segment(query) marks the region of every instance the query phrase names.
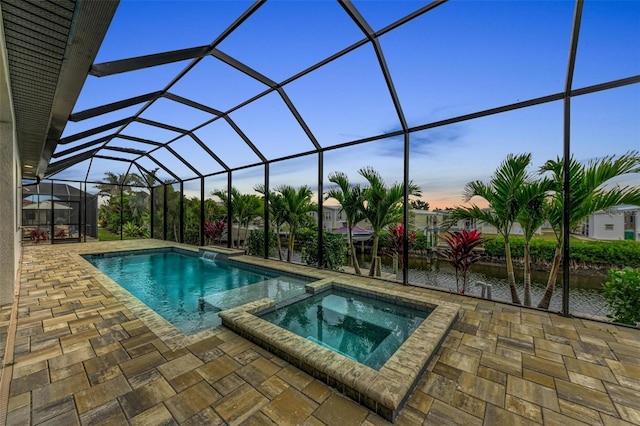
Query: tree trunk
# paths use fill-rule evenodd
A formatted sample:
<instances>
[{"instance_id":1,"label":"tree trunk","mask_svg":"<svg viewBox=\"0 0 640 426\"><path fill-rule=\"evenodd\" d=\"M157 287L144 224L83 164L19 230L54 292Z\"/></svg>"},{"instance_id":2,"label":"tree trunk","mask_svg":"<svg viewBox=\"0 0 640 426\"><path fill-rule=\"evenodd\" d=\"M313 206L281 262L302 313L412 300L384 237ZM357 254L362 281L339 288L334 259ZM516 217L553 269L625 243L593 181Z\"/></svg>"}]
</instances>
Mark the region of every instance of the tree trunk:
<instances>
[{"instance_id":1,"label":"tree trunk","mask_svg":"<svg viewBox=\"0 0 640 426\"><path fill-rule=\"evenodd\" d=\"M505 247L506 263L508 278L509 285L512 298L512 302L515 304L521 304L521 302L517 290L515 280L514 269L511 255L510 246L510 242L507 235L505 238Z\"/></svg>"},{"instance_id":2,"label":"tree trunk","mask_svg":"<svg viewBox=\"0 0 640 426\"><path fill-rule=\"evenodd\" d=\"M349 244L351 255L353 266L356 274L358 275L362 275L359 265L352 236L351 229L349 229Z\"/></svg>"},{"instance_id":3,"label":"tree trunk","mask_svg":"<svg viewBox=\"0 0 640 426\"><path fill-rule=\"evenodd\" d=\"M531 306L531 264L530 249L530 245L528 241L526 241L524 247L524 306Z\"/></svg>"},{"instance_id":4,"label":"tree trunk","mask_svg":"<svg viewBox=\"0 0 640 426\"><path fill-rule=\"evenodd\" d=\"M240 243L241 227L240 222L238 222L237 235L236 248L240 249Z\"/></svg>"},{"instance_id":5,"label":"tree trunk","mask_svg":"<svg viewBox=\"0 0 640 426\"><path fill-rule=\"evenodd\" d=\"M243 243L243 249L247 248L246 247L247 240L248 236L248 223L247 226L245 228ZM267 255L268 257L268 254Z\"/></svg>"},{"instance_id":6,"label":"tree trunk","mask_svg":"<svg viewBox=\"0 0 640 426\"><path fill-rule=\"evenodd\" d=\"M556 282L559 269L562 252L562 244L559 242L557 242L555 252L554 259L551 270L549 274L548 282L543 297L539 303L537 307L543 309L548 309L551 301Z\"/></svg>"},{"instance_id":7,"label":"tree trunk","mask_svg":"<svg viewBox=\"0 0 640 426\"><path fill-rule=\"evenodd\" d=\"M276 238L278 254L279 260L282 261L283 259L282 248L282 244L280 234L280 227L279 224L276 228Z\"/></svg>"},{"instance_id":8,"label":"tree trunk","mask_svg":"<svg viewBox=\"0 0 640 426\"><path fill-rule=\"evenodd\" d=\"M378 242L379 238L377 232L374 236L372 252L371 260L372 258L369 274L369 276L373 277L375 273L376 267L376 259L378 248Z\"/></svg>"},{"instance_id":9,"label":"tree trunk","mask_svg":"<svg viewBox=\"0 0 640 426\"><path fill-rule=\"evenodd\" d=\"M288 243L287 262L291 262L292 260L292 256L295 240L295 232L294 228L291 227L289 233Z\"/></svg>"}]
</instances>

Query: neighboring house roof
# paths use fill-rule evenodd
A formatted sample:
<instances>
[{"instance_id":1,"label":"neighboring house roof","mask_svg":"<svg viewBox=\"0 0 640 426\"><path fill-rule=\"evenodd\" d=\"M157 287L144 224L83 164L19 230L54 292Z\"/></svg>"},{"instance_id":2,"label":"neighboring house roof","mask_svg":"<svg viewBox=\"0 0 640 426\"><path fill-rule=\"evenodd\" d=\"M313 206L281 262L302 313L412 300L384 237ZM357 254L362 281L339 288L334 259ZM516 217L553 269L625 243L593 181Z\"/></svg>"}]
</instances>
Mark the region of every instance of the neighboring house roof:
<instances>
[{"instance_id":1,"label":"neighboring house roof","mask_svg":"<svg viewBox=\"0 0 640 426\"><path fill-rule=\"evenodd\" d=\"M57 200L63 199L67 196L76 197L83 195L85 192L71 185L46 182L41 182L34 185L23 186L23 195L30 194L26 198L33 200L34 196L39 194L40 200L42 202L45 198L50 200L53 191L54 196L53 198ZM93 194L87 193L87 197L93 197Z\"/></svg>"},{"instance_id":2,"label":"neighboring house roof","mask_svg":"<svg viewBox=\"0 0 640 426\"><path fill-rule=\"evenodd\" d=\"M600 210L593 213L594 214L610 214L628 212L640 211L640 206L628 205L622 205L614 207L610 209L604 210Z\"/></svg>"}]
</instances>

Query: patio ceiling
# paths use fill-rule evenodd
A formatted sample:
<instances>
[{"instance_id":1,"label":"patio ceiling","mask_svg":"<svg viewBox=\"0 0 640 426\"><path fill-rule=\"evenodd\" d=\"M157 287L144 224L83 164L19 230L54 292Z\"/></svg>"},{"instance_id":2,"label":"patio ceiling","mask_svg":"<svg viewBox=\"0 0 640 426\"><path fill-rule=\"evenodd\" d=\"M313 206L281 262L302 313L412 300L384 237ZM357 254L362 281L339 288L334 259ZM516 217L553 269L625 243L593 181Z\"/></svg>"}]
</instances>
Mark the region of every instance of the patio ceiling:
<instances>
[{"instance_id":1,"label":"patio ceiling","mask_svg":"<svg viewBox=\"0 0 640 426\"><path fill-rule=\"evenodd\" d=\"M2 11L21 154L26 177L49 177L60 180L99 181L106 171L146 176L150 185L199 178L376 140L405 139L414 132L611 88L640 82L638 74L594 85L572 85L583 3L565 9L560 21L565 40L550 40L546 51L533 51L522 41L514 68L494 71L523 76L521 87L492 88L491 96L458 87L458 91L469 95L468 110L449 116L424 116L418 107L406 101L414 83L439 85L404 64L404 58L430 53L423 45L437 46L426 30L443 9L450 20L462 12L456 8L471 6L445 0L393 3L393 14L372 14L370 3L357 1L286 3L259 1L251 3L209 2L216 19L205 28L192 26L191 46L169 46L167 52L143 51L128 59L115 58L93 64L118 2L58 2L54 4L16 0L3 0ZM352 100L343 89L356 84L367 90L367 99ZM269 28L270 18L287 16L291 12L291 28ZM264 29L256 48L248 52L240 41L253 37L256 28ZM348 119L349 109L364 109L370 118L368 123ZM536 84L526 84L535 77L527 72L539 60L546 67ZM389 40L407 40L406 52L391 51ZM531 10L525 5L517 12L523 20ZM497 8L502 5L489 2L472 7ZM313 7L321 7L325 23L314 12ZM135 37L135 28L127 27L127 37ZM296 21L303 15L310 18L302 24ZM387 130L374 126L383 120ZM127 45L117 51L127 56ZM183 10L189 16L194 4ZM475 77L470 63L468 77ZM496 16L489 9L485 16ZM505 13L506 22L514 21ZM488 38L485 43L499 42Z\"/></svg>"},{"instance_id":2,"label":"patio ceiling","mask_svg":"<svg viewBox=\"0 0 640 426\"><path fill-rule=\"evenodd\" d=\"M116 1L77 2L73 0L63 0L52 2L21 0L3 0L0 6L7 56L13 107L16 119L16 130L24 178L43 177L51 157L86 78L88 69L93 61L117 7Z\"/></svg>"}]
</instances>

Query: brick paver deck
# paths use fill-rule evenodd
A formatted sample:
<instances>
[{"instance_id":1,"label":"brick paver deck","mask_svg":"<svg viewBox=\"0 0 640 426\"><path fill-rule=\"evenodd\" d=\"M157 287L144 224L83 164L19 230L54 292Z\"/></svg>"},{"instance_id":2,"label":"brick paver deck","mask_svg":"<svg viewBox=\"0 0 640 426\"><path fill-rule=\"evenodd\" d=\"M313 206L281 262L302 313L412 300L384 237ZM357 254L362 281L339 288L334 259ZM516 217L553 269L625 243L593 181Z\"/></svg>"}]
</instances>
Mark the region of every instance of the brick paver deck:
<instances>
[{"instance_id":1,"label":"brick paver deck","mask_svg":"<svg viewBox=\"0 0 640 426\"><path fill-rule=\"evenodd\" d=\"M0 359L3 363L0 410L8 425L130 424L135 425L181 424L312 425L385 425L384 420L329 387L221 326L195 340L168 340L143 313L112 293L90 265L79 257L79 253L163 246L163 242L153 240L24 247L14 336L11 336L11 306L0 306ZM526 425L530 424L595 425L619 425L640 424L640 330L579 319L423 289L407 288L462 305L461 315L397 419L396 424ZM3 353L8 341L13 340L13 353ZM325 277L331 273L315 271Z\"/></svg>"}]
</instances>

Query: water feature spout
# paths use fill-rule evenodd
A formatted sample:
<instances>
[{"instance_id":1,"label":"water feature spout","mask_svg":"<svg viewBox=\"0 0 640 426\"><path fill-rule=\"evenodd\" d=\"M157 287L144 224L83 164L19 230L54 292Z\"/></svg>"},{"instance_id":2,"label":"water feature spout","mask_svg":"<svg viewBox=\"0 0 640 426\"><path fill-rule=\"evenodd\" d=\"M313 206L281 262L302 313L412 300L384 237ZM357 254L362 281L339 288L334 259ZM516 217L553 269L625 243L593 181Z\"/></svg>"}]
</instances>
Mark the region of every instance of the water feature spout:
<instances>
[{"instance_id":1,"label":"water feature spout","mask_svg":"<svg viewBox=\"0 0 640 426\"><path fill-rule=\"evenodd\" d=\"M218 254L217 252L205 250L201 250L201 258L207 260L214 260L217 258Z\"/></svg>"}]
</instances>

